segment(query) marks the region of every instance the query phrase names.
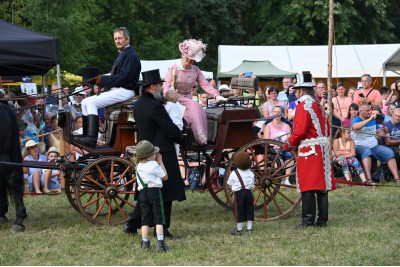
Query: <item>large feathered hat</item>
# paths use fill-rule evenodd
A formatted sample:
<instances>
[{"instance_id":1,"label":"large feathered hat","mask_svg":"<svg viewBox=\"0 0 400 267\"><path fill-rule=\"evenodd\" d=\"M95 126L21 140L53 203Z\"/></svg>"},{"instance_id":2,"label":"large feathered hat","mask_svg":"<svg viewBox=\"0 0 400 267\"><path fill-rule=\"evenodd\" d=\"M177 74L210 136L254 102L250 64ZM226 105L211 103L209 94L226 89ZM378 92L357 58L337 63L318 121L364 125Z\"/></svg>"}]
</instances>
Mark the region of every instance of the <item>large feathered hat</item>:
<instances>
[{"instance_id":1,"label":"large feathered hat","mask_svg":"<svg viewBox=\"0 0 400 267\"><path fill-rule=\"evenodd\" d=\"M182 54L190 59L194 60L197 62L199 62L204 58L205 54L206 46L208 46L201 41L202 40L189 39L184 41L179 44L179 50Z\"/></svg>"}]
</instances>

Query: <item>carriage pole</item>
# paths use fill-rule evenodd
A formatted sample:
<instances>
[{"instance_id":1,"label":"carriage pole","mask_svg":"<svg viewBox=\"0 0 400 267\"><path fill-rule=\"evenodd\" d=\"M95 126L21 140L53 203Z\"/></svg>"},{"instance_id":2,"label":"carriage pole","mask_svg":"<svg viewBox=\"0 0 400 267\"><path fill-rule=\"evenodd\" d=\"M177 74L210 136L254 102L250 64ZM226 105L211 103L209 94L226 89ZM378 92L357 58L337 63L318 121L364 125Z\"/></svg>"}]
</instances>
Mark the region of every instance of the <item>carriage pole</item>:
<instances>
[{"instance_id":1,"label":"carriage pole","mask_svg":"<svg viewBox=\"0 0 400 267\"><path fill-rule=\"evenodd\" d=\"M334 0L329 0L329 25L328 46L328 73L327 78L328 100L328 113L329 115L328 120L331 126L332 124L332 71L332 46L333 42L334 26L334 19L333 14ZM329 144L330 158L332 158L332 131L330 131L329 138Z\"/></svg>"}]
</instances>

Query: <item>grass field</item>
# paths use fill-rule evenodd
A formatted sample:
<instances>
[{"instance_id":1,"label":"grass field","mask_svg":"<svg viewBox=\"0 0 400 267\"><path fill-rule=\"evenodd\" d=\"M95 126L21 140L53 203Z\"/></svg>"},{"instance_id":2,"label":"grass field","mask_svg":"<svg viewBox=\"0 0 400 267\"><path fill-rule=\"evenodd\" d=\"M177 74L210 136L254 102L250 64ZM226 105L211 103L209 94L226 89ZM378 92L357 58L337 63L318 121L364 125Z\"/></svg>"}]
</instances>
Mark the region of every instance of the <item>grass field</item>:
<instances>
[{"instance_id":1,"label":"grass field","mask_svg":"<svg viewBox=\"0 0 400 267\"><path fill-rule=\"evenodd\" d=\"M330 214L329 227L322 229L318 228L294 229L300 221L301 206L297 208L293 214L287 218L271 222L255 222L253 234L234 237L228 235L235 226L232 213L224 209L214 202L208 193L187 192L187 200L179 203L174 203L171 232L183 236L181 240L167 241L172 249L166 253L155 253L155 239L151 239L152 250L144 252L139 249L140 239L138 235L132 237L122 232L122 226L106 227L97 227L91 224L70 206L65 195L51 196L27 196L25 200L29 217L25 221L26 231L21 234L14 234L10 232L11 223L0 226L0 265L400 265L400 187L376 187L348 186L344 185L330 195ZM8 215L10 222L14 219L13 209Z\"/></svg>"}]
</instances>

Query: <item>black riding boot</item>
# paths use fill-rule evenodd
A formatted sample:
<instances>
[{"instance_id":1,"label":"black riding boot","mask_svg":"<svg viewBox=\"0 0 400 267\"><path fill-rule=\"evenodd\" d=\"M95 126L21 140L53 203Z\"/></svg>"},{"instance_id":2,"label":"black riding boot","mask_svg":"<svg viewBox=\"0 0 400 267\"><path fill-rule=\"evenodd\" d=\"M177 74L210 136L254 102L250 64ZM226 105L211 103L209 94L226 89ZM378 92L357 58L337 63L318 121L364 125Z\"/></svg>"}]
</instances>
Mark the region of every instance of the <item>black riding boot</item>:
<instances>
[{"instance_id":1,"label":"black riding boot","mask_svg":"<svg viewBox=\"0 0 400 267\"><path fill-rule=\"evenodd\" d=\"M88 115L84 116L86 115L82 115L83 131L83 136L87 136L88 132L89 124L89 120Z\"/></svg>"},{"instance_id":2,"label":"black riding boot","mask_svg":"<svg viewBox=\"0 0 400 267\"><path fill-rule=\"evenodd\" d=\"M315 191L308 191L302 193L302 221L301 226L305 227L309 226L313 226L315 221L316 205L315 195Z\"/></svg>"},{"instance_id":3,"label":"black riding boot","mask_svg":"<svg viewBox=\"0 0 400 267\"><path fill-rule=\"evenodd\" d=\"M324 191L318 191L317 194L318 214L318 216L316 226L325 227L327 226L328 216L328 193L327 191L323 192Z\"/></svg>"},{"instance_id":4,"label":"black riding boot","mask_svg":"<svg viewBox=\"0 0 400 267\"><path fill-rule=\"evenodd\" d=\"M96 147L97 141L99 124L98 121L98 116L96 115L88 115L88 126L86 132L87 130L87 134L86 136L80 137L75 138L76 142L82 145L93 148ZM84 126L83 131L85 134L85 128Z\"/></svg>"}]
</instances>

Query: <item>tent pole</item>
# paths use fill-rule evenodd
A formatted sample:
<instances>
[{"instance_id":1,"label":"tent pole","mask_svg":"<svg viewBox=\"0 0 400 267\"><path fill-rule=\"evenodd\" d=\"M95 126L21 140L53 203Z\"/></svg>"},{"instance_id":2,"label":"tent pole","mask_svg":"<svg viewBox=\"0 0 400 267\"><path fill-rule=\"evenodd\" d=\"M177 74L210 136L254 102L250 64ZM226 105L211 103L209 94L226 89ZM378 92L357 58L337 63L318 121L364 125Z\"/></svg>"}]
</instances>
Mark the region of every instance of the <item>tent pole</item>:
<instances>
[{"instance_id":1,"label":"tent pole","mask_svg":"<svg viewBox=\"0 0 400 267\"><path fill-rule=\"evenodd\" d=\"M58 90L57 95L58 93L59 104L58 102L59 108L62 108L62 104L61 91L62 91L61 84L60 70L60 66L61 65L57 64L57 78Z\"/></svg>"},{"instance_id":2,"label":"tent pole","mask_svg":"<svg viewBox=\"0 0 400 267\"><path fill-rule=\"evenodd\" d=\"M332 106L332 49L333 41L334 21L333 12L334 2L333 0L329 0L329 25L328 46L328 75L327 79L328 99L328 121L332 130L332 111L333 113ZM330 130L329 138L330 154L330 158L332 158L332 131Z\"/></svg>"},{"instance_id":3,"label":"tent pole","mask_svg":"<svg viewBox=\"0 0 400 267\"><path fill-rule=\"evenodd\" d=\"M383 86L386 86L386 70L384 67L383 72Z\"/></svg>"}]
</instances>

